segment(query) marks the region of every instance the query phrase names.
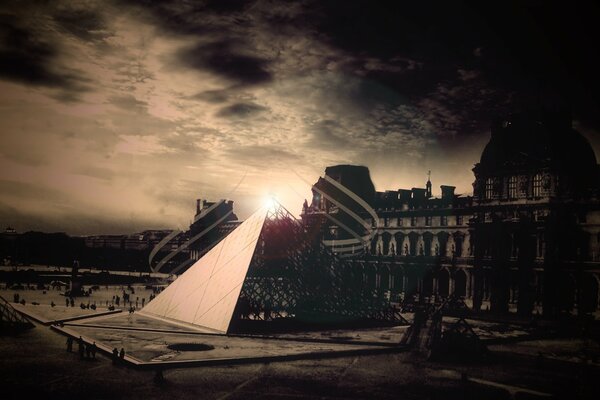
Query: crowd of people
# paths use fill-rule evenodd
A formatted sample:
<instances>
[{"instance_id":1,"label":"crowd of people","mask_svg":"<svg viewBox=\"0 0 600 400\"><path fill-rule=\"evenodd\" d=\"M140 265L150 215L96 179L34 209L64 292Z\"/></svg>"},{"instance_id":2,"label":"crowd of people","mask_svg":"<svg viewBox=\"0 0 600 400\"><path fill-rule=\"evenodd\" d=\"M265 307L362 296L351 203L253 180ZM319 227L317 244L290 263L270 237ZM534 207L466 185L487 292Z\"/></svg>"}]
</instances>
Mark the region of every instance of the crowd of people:
<instances>
[{"instance_id":1,"label":"crowd of people","mask_svg":"<svg viewBox=\"0 0 600 400\"><path fill-rule=\"evenodd\" d=\"M120 287L121 294L112 295L112 299L102 299L95 301L80 302L79 307L82 309L90 309L95 310L99 307L104 307L113 312L118 307L122 307L135 310L142 308L149 302L153 300L164 288L160 286L148 285L145 289L153 289L148 298L139 296L133 297L136 289L130 285ZM64 293L65 307L76 307L75 301L77 297L72 295L68 291ZM97 284L86 290L81 290L84 296L89 297L93 292L97 292L101 289ZM27 301L18 293L13 293L13 299L14 303L25 305ZM57 305L52 299L50 304L53 308ZM17 288L29 289L30 286L21 286ZM31 304L37 305L41 303L31 302ZM105 286L107 290L114 290L109 288L109 286ZM14 289L15 285L9 288ZM46 290L42 293L46 295ZM8 284L5 288L9 289ZM30 288L35 289L35 287Z\"/></svg>"},{"instance_id":2,"label":"crowd of people","mask_svg":"<svg viewBox=\"0 0 600 400\"><path fill-rule=\"evenodd\" d=\"M98 349L95 340L91 343L87 342L87 344L81 336L75 340L72 336L68 336L66 342L66 351L72 354L73 350L73 346L75 341L77 342L77 351L79 355L80 359L95 360ZM113 364L123 363L125 359L125 349L123 348L119 351L116 347L112 351L112 358Z\"/></svg>"},{"instance_id":3,"label":"crowd of people","mask_svg":"<svg viewBox=\"0 0 600 400\"><path fill-rule=\"evenodd\" d=\"M81 336L77 339L78 353L81 359L89 359L87 360L95 359L98 348L95 342L90 343L86 343ZM73 352L73 347L74 341L73 337L69 336L66 342L67 348L67 352Z\"/></svg>"}]
</instances>

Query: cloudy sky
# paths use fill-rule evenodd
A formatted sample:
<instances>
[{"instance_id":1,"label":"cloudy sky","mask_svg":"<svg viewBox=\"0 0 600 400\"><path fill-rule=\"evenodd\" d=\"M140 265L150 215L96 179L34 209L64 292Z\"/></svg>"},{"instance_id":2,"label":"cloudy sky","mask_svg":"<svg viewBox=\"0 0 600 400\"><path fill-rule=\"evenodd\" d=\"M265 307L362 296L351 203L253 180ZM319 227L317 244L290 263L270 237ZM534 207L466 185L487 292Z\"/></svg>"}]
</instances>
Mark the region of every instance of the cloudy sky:
<instances>
[{"instance_id":1,"label":"cloudy sky","mask_svg":"<svg viewBox=\"0 0 600 400\"><path fill-rule=\"evenodd\" d=\"M349 163L369 166L377 190L422 187L430 169L434 186L453 184L461 194L472 192L472 168L488 140L490 123L494 117L543 101L572 104L575 126L590 139L599 155L598 81L597 8L592 5L556 9L542 1L500 2L497 7L477 8L478 2L397 2L395 7L375 5L373 1L23 1L3 1L0 10L0 224L26 230L65 231L72 234L127 233L149 228L186 228L194 214L196 198L235 200L235 212L244 219L272 193L292 212L298 214L304 198L310 198L310 187L330 164Z\"/></svg>"}]
</instances>

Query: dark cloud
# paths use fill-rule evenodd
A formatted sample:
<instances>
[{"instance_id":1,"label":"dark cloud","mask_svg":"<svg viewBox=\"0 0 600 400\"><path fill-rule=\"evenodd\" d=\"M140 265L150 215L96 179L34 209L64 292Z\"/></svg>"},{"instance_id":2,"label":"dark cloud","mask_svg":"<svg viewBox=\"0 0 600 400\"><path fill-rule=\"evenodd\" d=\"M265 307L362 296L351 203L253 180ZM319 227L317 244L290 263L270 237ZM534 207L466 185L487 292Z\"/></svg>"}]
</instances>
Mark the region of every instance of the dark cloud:
<instances>
[{"instance_id":1,"label":"dark cloud","mask_svg":"<svg viewBox=\"0 0 600 400\"><path fill-rule=\"evenodd\" d=\"M178 1L166 0L122 0L121 3L141 8L149 13L153 21L166 31L174 34L199 36L216 33L227 34L227 25L220 20L225 16L233 14L242 17L247 9L257 1L237 0ZM235 22L240 23L241 18Z\"/></svg>"},{"instance_id":2,"label":"dark cloud","mask_svg":"<svg viewBox=\"0 0 600 400\"><path fill-rule=\"evenodd\" d=\"M39 84L49 86L64 86L70 82L64 76L53 71L48 68L52 59L58 54L55 46L41 39L25 28L15 25L13 16L8 15L0 15L0 76L30 84Z\"/></svg>"},{"instance_id":3,"label":"dark cloud","mask_svg":"<svg viewBox=\"0 0 600 400\"><path fill-rule=\"evenodd\" d=\"M511 100L513 110L539 106L551 97L560 103L572 104L576 113L592 117L591 108L598 109L598 73L600 52L597 46L589 46L590 40L598 34L599 6L586 2L580 7L564 7L559 4L539 1L490 3L458 2L417 2L375 3L368 1L314 1L311 7L305 7L310 13L309 23L324 41L355 57L355 61L343 67L350 73L360 73L365 78L402 93L416 103L435 95L439 86L461 86L455 71L462 69L481 72L475 79L481 86L485 85L485 93L477 93L482 105L470 110L472 90L459 91L465 96L456 95L446 107L450 113L471 113L456 130L459 134L470 134L481 125L470 123L474 117L489 127L489 116L512 111L496 105ZM399 67L394 70L382 69L369 70L362 65L366 59L374 59L383 65ZM418 63L419 68L412 68L398 64L398 59L411 59Z\"/></svg>"},{"instance_id":4,"label":"dark cloud","mask_svg":"<svg viewBox=\"0 0 600 400\"><path fill-rule=\"evenodd\" d=\"M268 71L269 61L267 60L250 54L245 50L249 45L238 40L222 40L208 44L202 44L183 50L178 53L178 58L184 65L204 71L208 70L215 74L222 76L234 82L247 85L265 83L271 81L273 75Z\"/></svg>"},{"instance_id":5,"label":"dark cloud","mask_svg":"<svg viewBox=\"0 0 600 400\"><path fill-rule=\"evenodd\" d=\"M75 9L69 8L57 10L52 17L62 29L79 38L86 41L94 41L101 40L111 35L107 32L104 17L96 11L88 9Z\"/></svg>"},{"instance_id":6,"label":"dark cloud","mask_svg":"<svg viewBox=\"0 0 600 400\"><path fill-rule=\"evenodd\" d=\"M58 46L44 37L41 33L29 28L13 15L7 14L0 14L0 78L30 85L36 85L59 89L60 91L54 94L58 100L68 102L76 100L79 94L88 90L86 85L88 81L76 75L70 70L58 67L55 62L59 54Z\"/></svg>"},{"instance_id":7,"label":"dark cloud","mask_svg":"<svg viewBox=\"0 0 600 400\"><path fill-rule=\"evenodd\" d=\"M344 149L350 147L351 143L347 137L348 133L342 125L337 121L327 119L318 121L310 125L310 129L313 135L309 144L310 146L322 149Z\"/></svg>"},{"instance_id":8,"label":"dark cloud","mask_svg":"<svg viewBox=\"0 0 600 400\"><path fill-rule=\"evenodd\" d=\"M142 112L146 112L147 110L148 103L143 101L137 100L134 96L130 95L125 95L121 96L112 96L108 99L109 103L110 103L126 111Z\"/></svg>"},{"instance_id":9,"label":"dark cloud","mask_svg":"<svg viewBox=\"0 0 600 400\"><path fill-rule=\"evenodd\" d=\"M269 110L269 108L252 103L237 103L227 106L219 110L216 115L220 117L229 118L243 118L253 116L265 112Z\"/></svg>"},{"instance_id":10,"label":"dark cloud","mask_svg":"<svg viewBox=\"0 0 600 400\"><path fill-rule=\"evenodd\" d=\"M204 4L205 9L221 14L225 14L238 13L245 11L249 6L256 2L255 0L206 0Z\"/></svg>"},{"instance_id":11,"label":"dark cloud","mask_svg":"<svg viewBox=\"0 0 600 400\"><path fill-rule=\"evenodd\" d=\"M595 36L598 7L587 2L577 7L563 7L559 4L538 1L490 3L459 2L373 2L368 0L338 1L311 0L302 2L276 3L265 1L209 1L201 2L149 1L136 2L149 11L159 25L169 32L225 39L252 37L256 31L265 30L277 35L302 35L338 48L356 61L345 65L346 72L355 73L401 90L411 97L429 94L438 83L451 79L457 68L476 69L484 72L484 78L491 86L504 88L508 94L517 91L535 91L540 84L555 86L561 91L573 91L577 85L577 93L582 95L581 88L588 77L597 81L598 49L589 47L589 40ZM264 77L265 66L259 63L250 77ZM371 69L367 60L376 61L380 68ZM334 57L329 61L338 62Z\"/></svg>"},{"instance_id":12,"label":"dark cloud","mask_svg":"<svg viewBox=\"0 0 600 400\"><path fill-rule=\"evenodd\" d=\"M291 164L303 160L301 156L286 149L273 146L251 145L245 146L237 146L226 150L225 155L230 159L236 161L241 165L253 167L262 170L275 167L282 167L289 168Z\"/></svg>"},{"instance_id":13,"label":"dark cloud","mask_svg":"<svg viewBox=\"0 0 600 400\"><path fill-rule=\"evenodd\" d=\"M243 92L243 87L235 86L222 89L209 90L200 92L192 96L187 97L187 99L204 101L204 102L216 104L224 103L232 100L249 101L254 100L254 96Z\"/></svg>"},{"instance_id":14,"label":"dark cloud","mask_svg":"<svg viewBox=\"0 0 600 400\"><path fill-rule=\"evenodd\" d=\"M207 90L209 91L204 91L190 97L191 99L204 101L210 103L215 103L215 104L227 102L231 96L230 90Z\"/></svg>"}]
</instances>

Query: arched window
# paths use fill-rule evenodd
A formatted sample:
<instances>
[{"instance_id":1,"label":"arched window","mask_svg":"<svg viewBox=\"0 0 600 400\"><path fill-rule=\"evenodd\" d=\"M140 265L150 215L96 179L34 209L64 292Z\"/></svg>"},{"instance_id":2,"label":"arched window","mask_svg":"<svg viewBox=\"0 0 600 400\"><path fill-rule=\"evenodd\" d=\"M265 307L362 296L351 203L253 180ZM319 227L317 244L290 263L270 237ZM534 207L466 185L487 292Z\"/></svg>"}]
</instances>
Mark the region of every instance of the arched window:
<instances>
[{"instance_id":1,"label":"arched window","mask_svg":"<svg viewBox=\"0 0 600 400\"><path fill-rule=\"evenodd\" d=\"M517 197L517 177L515 176L511 176L508 180L508 185L507 190L508 188L508 197L509 199L513 199Z\"/></svg>"},{"instance_id":2,"label":"arched window","mask_svg":"<svg viewBox=\"0 0 600 400\"><path fill-rule=\"evenodd\" d=\"M494 182L492 178L488 178L485 183L485 198L487 199L491 199L493 195L494 191Z\"/></svg>"},{"instance_id":3,"label":"arched window","mask_svg":"<svg viewBox=\"0 0 600 400\"><path fill-rule=\"evenodd\" d=\"M542 194L542 176L541 174L537 174L533 176L532 189L532 193L534 197L540 197Z\"/></svg>"}]
</instances>

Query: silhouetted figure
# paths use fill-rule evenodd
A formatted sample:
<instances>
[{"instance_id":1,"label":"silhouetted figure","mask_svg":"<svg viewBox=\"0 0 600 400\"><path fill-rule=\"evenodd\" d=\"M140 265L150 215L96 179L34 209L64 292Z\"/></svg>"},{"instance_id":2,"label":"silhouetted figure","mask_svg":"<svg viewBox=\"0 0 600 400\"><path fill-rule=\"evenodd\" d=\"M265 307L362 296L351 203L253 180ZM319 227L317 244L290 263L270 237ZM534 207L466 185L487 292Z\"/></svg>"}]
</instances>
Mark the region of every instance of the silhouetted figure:
<instances>
[{"instance_id":1,"label":"silhouetted figure","mask_svg":"<svg viewBox=\"0 0 600 400\"><path fill-rule=\"evenodd\" d=\"M67 339L66 343L67 347L67 352L72 352L73 346L73 338L69 336Z\"/></svg>"},{"instance_id":2,"label":"silhouetted figure","mask_svg":"<svg viewBox=\"0 0 600 400\"><path fill-rule=\"evenodd\" d=\"M84 342L81 336L80 336L78 340L78 350L80 358L81 359L85 358L84 357Z\"/></svg>"},{"instance_id":3,"label":"silhouetted figure","mask_svg":"<svg viewBox=\"0 0 600 400\"><path fill-rule=\"evenodd\" d=\"M121 360L121 362L124 362L125 352L124 348L121 348L119 355L119 356Z\"/></svg>"},{"instance_id":4,"label":"silhouetted figure","mask_svg":"<svg viewBox=\"0 0 600 400\"><path fill-rule=\"evenodd\" d=\"M114 348L112 352L112 360L113 364L117 364L117 363L119 359L119 353L117 348Z\"/></svg>"},{"instance_id":5,"label":"silhouetted figure","mask_svg":"<svg viewBox=\"0 0 600 400\"><path fill-rule=\"evenodd\" d=\"M91 350L90 348L92 358L95 359L97 348L97 344L96 346L95 340L91 346Z\"/></svg>"},{"instance_id":6,"label":"silhouetted figure","mask_svg":"<svg viewBox=\"0 0 600 400\"><path fill-rule=\"evenodd\" d=\"M66 298L65 297L66 307L69 307L69 300L70 299Z\"/></svg>"},{"instance_id":7,"label":"silhouetted figure","mask_svg":"<svg viewBox=\"0 0 600 400\"><path fill-rule=\"evenodd\" d=\"M162 369L157 369L155 375L153 379L156 384L161 384L165 382L165 379L163 375Z\"/></svg>"}]
</instances>

